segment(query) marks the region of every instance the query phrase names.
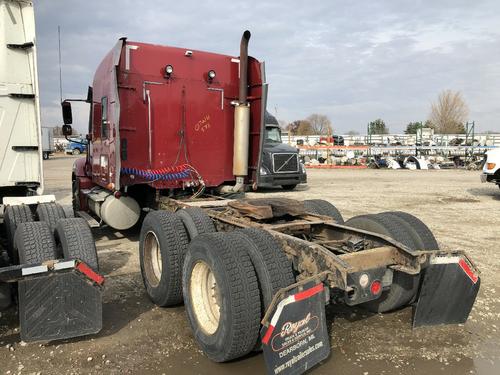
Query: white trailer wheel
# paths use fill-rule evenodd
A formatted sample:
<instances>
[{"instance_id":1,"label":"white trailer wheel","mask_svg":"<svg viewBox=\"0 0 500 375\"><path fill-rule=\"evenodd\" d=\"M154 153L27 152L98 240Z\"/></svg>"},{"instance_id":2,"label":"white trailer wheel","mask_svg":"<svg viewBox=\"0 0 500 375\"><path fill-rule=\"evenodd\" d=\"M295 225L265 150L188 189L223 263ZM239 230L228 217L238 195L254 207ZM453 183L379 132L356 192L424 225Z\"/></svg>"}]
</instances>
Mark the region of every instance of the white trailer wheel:
<instances>
[{"instance_id":1,"label":"white trailer wheel","mask_svg":"<svg viewBox=\"0 0 500 375\"><path fill-rule=\"evenodd\" d=\"M220 319L220 293L213 272L207 263L202 261L198 261L193 268L190 277L190 292L194 314L201 329L208 335L214 334L218 330Z\"/></svg>"},{"instance_id":2,"label":"white trailer wheel","mask_svg":"<svg viewBox=\"0 0 500 375\"><path fill-rule=\"evenodd\" d=\"M159 241L156 235L152 230L146 233L144 241L144 257L145 275L149 282L153 287L157 287L160 283L162 272L162 261L161 250L160 246Z\"/></svg>"}]
</instances>

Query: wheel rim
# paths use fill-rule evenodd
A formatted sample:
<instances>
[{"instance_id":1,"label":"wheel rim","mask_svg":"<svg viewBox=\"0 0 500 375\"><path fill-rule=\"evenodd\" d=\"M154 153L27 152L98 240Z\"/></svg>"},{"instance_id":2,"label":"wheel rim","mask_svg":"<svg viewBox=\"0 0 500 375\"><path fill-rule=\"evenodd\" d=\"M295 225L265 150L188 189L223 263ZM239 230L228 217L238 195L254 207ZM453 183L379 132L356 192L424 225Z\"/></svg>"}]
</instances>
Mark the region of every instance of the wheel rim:
<instances>
[{"instance_id":1,"label":"wheel rim","mask_svg":"<svg viewBox=\"0 0 500 375\"><path fill-rule=\"evenodd\" d=\"M156 235L152 230L146 233L144 241L144 263L145 273L147 280L150 285L154 287L158 286L161 280L162 270L162 261L161 250L160 246L159 241Z\"/></svg>"},{"instance_id":2,"label":"wheel rim","mask_svg":"<svg viewBox=\"0 0 500 375\"><path fill-rule=\"evenodd\" d=\"M215 276L208 264L202 261L198 261L193 268L191 273L189 290L191 296L190 300L194 314L200 327L205 334L212 335L217 331L220 320L220 294L218 286L215 279Z\"/></svg>"}]
</instances>

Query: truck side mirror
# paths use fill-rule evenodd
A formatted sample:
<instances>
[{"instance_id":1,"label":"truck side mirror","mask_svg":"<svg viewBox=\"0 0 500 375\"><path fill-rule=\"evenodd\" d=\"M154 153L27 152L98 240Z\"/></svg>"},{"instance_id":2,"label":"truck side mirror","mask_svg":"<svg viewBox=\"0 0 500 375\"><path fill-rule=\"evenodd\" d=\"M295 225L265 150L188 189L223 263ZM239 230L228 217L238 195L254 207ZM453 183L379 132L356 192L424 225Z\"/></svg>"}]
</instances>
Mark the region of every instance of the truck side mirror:
<instances>
[{"instance_id":1,"label":"truck side mirror","mask_svg":"<svg viewBox=\"0 0 500 375\"><path fill-rule=\"evenodd\" d=\"M71 103L67 101L63 101L61 104L62 108L63 121L65 125L73 124L72 123L72 114Z\"/></svg>"},{"instance_id":2,"label":"truck side mirror","mask_svg":"<svg viewBox=\"0 0 500 375\"><path fill-rule=\"evenodd\" d=\"M72 126L70 125L63 125L62 128L62 132L64 136L71 136L72 134Z\"/></svg>"}]
</instances>

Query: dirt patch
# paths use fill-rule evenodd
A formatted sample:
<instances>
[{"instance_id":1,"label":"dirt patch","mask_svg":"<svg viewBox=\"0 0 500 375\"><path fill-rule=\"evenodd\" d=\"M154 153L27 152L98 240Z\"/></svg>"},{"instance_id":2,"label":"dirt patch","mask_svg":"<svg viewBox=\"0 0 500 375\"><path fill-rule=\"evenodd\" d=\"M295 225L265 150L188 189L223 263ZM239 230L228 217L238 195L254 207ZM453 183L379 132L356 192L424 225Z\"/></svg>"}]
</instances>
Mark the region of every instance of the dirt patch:
<instances>
[{"instance_id":1,"label":"dirt patch","mask_svg":"<svg viewBox=\"0 0 500 375\"><path fill-rule=\"evenodd\" d=\"M268 189L264 192L251 193L249 197L268 197L279 196L301 199L327 199L337 206L345 219L361 214L395 210L404 210L416 215L432 228L442 248L467 250L482 272L481 291L469 321L465 325L411 329L411 308L383 315L369 314L364 311L332 306L327 308L332 354L320 367L313 369L310 374L487 374L500 374L500 289L498 230L500 226L500 203L494 198L499 195L497 187L481 184L477 172L449 170L432 171L328 170L309 170L309 184L287 194L282 189ZM99 335L54 343L25 345L20 342L15 309L11 309L0 318L0 373L90 374L253 374L266 372L261 353L226 364L216 364L207 359L196 345L182 306L162 309L154 306L144 292L138 261L137 233L133 231L124 234L106 229L95 232L102 270L107 278L104 299L104 329ZM71 204L71 167L74 157L56 158L44 161L47 193L54 192L63 203Z\"/></svg>"}]
</instances>

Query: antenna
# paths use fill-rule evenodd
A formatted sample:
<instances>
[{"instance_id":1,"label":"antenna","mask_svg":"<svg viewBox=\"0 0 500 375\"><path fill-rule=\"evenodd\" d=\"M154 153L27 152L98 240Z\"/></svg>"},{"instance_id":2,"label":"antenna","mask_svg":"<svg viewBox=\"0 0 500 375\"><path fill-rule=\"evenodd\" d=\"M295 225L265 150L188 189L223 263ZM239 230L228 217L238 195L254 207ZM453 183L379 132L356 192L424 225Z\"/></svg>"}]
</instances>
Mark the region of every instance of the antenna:
<instances>
[{"instance_id":1,"label":"antenna","mask_svg":"<svg viewBox=\"0 0 500 375\"><path fill-rule=\"evenodd\" d=\"M61 54L61 44L60 29L60 25L58 25L58 47L59 65L59 77L60 101L62 104L62 73Z\"/></svg>"}]
</instances>

